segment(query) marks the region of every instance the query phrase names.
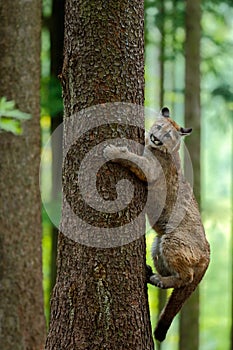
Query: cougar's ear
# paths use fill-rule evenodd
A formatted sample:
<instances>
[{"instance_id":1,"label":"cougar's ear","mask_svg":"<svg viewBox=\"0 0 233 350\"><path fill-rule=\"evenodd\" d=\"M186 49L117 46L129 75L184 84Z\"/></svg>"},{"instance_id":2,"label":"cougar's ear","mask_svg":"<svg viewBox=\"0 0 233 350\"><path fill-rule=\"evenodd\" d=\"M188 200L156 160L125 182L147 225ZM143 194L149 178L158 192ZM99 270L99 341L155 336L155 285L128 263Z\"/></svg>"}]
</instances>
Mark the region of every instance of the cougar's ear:
<instances>
[{"instance_id":1,"label":"cougar's ear","mask_svg":"<svg viewBox=\"0 0 233 350\"><path fill-rule=\"evenodd\" d=\"M192 130L192 128L183 128L181 127L179 131L180 135L183 136L187 136L191 134Z\"/></svg>"},{"instance_id":2,"label":"cougar's ear","mask_svg":"<svg viewBox=\"0 0 233 350\"><path fill-rule=\"evenodd\" d=\"M170 113L169 108L165 107L163 107L161 111L161 115L164 117L169 118L170 117Z\"/></svg>"}]
</instances>

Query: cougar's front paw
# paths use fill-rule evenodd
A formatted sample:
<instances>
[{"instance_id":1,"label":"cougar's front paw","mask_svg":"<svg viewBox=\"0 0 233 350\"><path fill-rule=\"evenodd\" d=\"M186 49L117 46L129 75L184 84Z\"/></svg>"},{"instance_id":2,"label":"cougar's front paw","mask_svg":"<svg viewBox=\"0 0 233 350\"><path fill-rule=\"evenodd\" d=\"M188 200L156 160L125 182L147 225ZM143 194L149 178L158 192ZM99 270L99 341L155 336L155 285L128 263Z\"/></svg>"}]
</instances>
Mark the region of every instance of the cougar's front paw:
<instances>
[{"instance_id":1,"label":"cougar's front paw","mask_svg":"<svg viewBox=\"0 0 233 350\"><path fill-rule=\"evenodd\" d=\"M149 282L153 285L163 289L164 287L159 275L157 274L153 274L150 278Z\"/></svg>"},{"instance_id":2,"label":"cougar's front paw","mask_svg":"<svg viewBox=\"0 0 233 350\"><path fill-rule=\"evenodd\" d=\"M109 145L105 147L103 151L103 156L104 154L105 159L110 159L114 158L115 154L116 156L117 151L117 147L116 147L113 145Z\"/></svg>"},{"instance_id":3,"label":"cougar's front paw","mask_svg":"<svg viewBox=\"0 0 233 350\"><path fill-rule=\"evenodd\" d=\"M113 145L110 145L106 146L103 152L105 159L111 160L111 159L113 160L120 157L122 155L120 154L125 154L128 150L127 151L127 147L117 147Z\"/></svg>"}]
</instances>

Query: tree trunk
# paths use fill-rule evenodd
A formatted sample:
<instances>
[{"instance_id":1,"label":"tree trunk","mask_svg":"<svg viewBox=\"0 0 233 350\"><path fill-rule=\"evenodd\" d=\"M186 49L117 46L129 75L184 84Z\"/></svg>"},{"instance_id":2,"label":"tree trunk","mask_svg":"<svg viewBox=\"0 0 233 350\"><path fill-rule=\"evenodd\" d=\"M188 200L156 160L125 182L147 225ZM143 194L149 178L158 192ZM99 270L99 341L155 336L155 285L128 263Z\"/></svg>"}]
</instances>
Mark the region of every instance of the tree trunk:
<instances>
[{"instance_id":1,"label":"tree trunk","mask_svg":"<svg viewBox=\"0 0 233 350\"><path fill-rule=\"evenodd\" d=\"M185 82L185 121L186 125L192 127L194 131L191 137L186 139L186 144L191 156L194 174L194 194L200 206L200 195L201 191L200 182L200 104L200 48L201 28L200 24L201 18L200 0L195 1L187 0L186 3L186 34L185 53L186 59ZM199 346L199 292L198 288L184 306L181 312L180 327L180 339L179 350L197 350Z\"/></svg>"},{"instance_id":2,"label":"tree trunk","mask_svg":"<svg viewBox=\"0 0 233 350\"><path fill-rule=\"evenodd\" d=\"M121 119L118 106L114 105L109 110L107 102L125 102L143 105L144 96L143 23L143 1L130 2L125 0L94 1L67 0L65 12L65 50L62 80L65 111L64 149L68 151L64 158L63 181L63 208L61 228L58 244L58 264L57 279L52 298L50 328L45 349L124 349L153 350L153 345L148 308L145 269L145 239L141 234L145 228L143 217L134 226L134 232L129 231L129 235L141 237L126 245L111 247L111 242L105 232L107 227L119 226L119 237L116 229L112 243L119 238L125 224L134 220L135 213L140 212L146 197L145 187L132 176L115 164L103 166L97 176L97 190L111 200L116 200L116 190L114 186L118 179L127 178L132 182L137 196L136 205L124 215L102 213L100 207L98 212L84 202L78 186L77 174L83 157L90 152L91 148L105 140L124 137L133 139L139 143L143 143L144 137L142 130L129 125L118 124L116 117ZM67 216L65 199L69 202L73 212L82 218L78 226L71 213ZM105 124L90 129L88 125L97 122L100 117L98 110L102 110L105 120ZM63 233L67 226L71 226L73 240ZM85 173L87 179L92 173L92 164L88 164ZM80 140L75 140L75 129L82 134ZM81 113L77 113L90 106L93 108ZM124 115L126 106L122 105L122 113ZM96 231L96 227L100 228L99 237ZM102 103L100 107L92 107ZM109 122L115 118L115 123Z\"/></svg>"},{"instance_id":3,"label":"tree trunk","mask_svg":"<svg viewBox=\"0 0 233 350\"><path fill-rule=\"evenodd\" d=\"M23 124L23 135L17 136L10 133L1 133L0 142L0 200L1 204L0 217L0 245L1 255L0 276L1 280L0 313L0 340L1 348L5 350L20 349L42 349L45 338L45 324L43 308L42 277L41 248L41 216L39 182L40 142L40 109L39 105L40 77L40 54L41 2L34 0L27 2L20 0L14 2L7 0L0 2L0 45L1 49L0 62L1 79L0 90L0 96L6 96L9 100L13 99L20 110L31 114L32 118Z\"/></svg>"}]
</instances>

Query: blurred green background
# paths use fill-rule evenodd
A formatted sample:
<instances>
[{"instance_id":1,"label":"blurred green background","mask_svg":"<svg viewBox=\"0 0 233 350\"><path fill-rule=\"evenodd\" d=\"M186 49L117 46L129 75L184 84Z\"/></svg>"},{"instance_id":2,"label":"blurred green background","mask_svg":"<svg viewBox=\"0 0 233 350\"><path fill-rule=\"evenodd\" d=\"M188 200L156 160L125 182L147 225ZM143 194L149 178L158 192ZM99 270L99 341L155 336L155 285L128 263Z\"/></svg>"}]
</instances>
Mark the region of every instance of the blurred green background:
<instances>
[{"instance_id":1,"label":"blurred green background","mask_svg":"<svg viewBox=\"0 0 233 350\"><path fill-rule=\"evenodd\" d=\"M201 68L201 197L202 215L207 236L211 246L211 263L200 288L200 350L217 350L230 349L232 282L232 214L233 202L232 198L233 168L233 87L232 83L233 71L233 1L208 1L204 0L202 4L202 11ZM184 122L184 69L185 65L184 48L185 31L184 14L184 1L163 1L164 11L163 18L160 11L161 1L147 0L145 4L145 105L157 112L160 110L161 58L161 22L164 27L163 45L164 89L163 102L172 110L172 117L180 123ZM52 8L52 0L43 0L42 64L41 113L42 147L46 144L54 127L54 121L62 112L61 86L55 73L51 73L51 20L55 15ZM43 208L43 262L45 307L47 322L49 317L49 302L51 290L51 280L54 280L54 260L52 252L54 251L54 230L45 210ZM42 170L42 182L43 190L49 195L51 191L51 176L52 151L49 147L46 152ZM162 349L167 350L178 350L178 324L177 319L173 323ZM149 297L153 329L156 322L158 311L157 289L149 286ZM150 248L155 233L149 232L147 236L147 259L151 265ZM145 121L147 129L151 124L153 119L149 119Z\"/></svg>"}]
</instances>

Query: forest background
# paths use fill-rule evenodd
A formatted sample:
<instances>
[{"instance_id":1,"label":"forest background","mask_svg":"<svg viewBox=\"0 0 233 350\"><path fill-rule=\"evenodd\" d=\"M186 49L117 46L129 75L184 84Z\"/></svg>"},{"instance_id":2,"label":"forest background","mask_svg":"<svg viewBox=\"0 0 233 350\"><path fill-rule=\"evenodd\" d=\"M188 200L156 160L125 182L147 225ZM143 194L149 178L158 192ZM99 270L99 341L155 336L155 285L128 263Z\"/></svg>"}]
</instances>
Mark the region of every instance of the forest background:
<instances>
[{"instance_id":1,"label":"forest background","mask_svg":"<svg viewBox=\"0 0 233 350\"><path fill-rule=\"evenodd\" d=\"M232 83L233 61L233 1L210 1L204 0L202 4L201 68L201 206L205 229L211 246L211 263L200 288L200 349L211 350L230 349L232 282L232 220L233 134L232 122L233 118L233 88ZM184 11L184 2L173 0L159 1L145 0L145 106L154 109L157 114L160 108L161 84L163 78L163 103L171 108L173 118L182 124L184 120L184 80L185 68L184 46L185 34ZM44 23L42 35L42 104L41 125L43 145L47 143L51 130L51 122L56 115L62 112L61 88L58 79L51 77L51 66L50 55L51 51L50 32L47 25L52 15L52 0L43 0L43 7ZM45 211L43 211L43 261L45 304L47 321L49 317L49 301L54 272L54 257L52 235L53 229ZM178 320L176 319L162 348L163 350L178 349ZM149 287L149 297L152 321L153 327L156 322L158 311L158 303L157 292ZM51 193L51 185L50 180L46 175L42 178L46 193ZM150 246L153 239L153 233L149 233L147 238L148 246L148 260L150 263ZM45 174L51 166L51 153L46 156L48 163L43 165ZM147 129L154 119L150 118L145 121ZM164 10L161 17L161 2ZM163 26L163 39L161 35L161 26ZM161 64L163 68L163 75L161 78Z\"/></svg>"},{"instance_id":2,"label":"forest background","mask_svg":"<svg viewBox=\"0 0 233 350\"><path fill-rule=\"evenodd\" d=\"M205 228L211 247L211 264L200 287L200 350L230 349L232 336L232 300L233 290L232 265L233 237L232 219L233 205L233 90L232 82L233 62L233 1L203 0L201 5L202 9L201 62L200 68L201 76L201 208ZM145 106L158 113L162 103L170 107L173 119L184 125L184 108L185 68L184 45L186 32L185 21L185 2L176 0L165 1L145 0ZM41 65L42 69L41 84L41 127L43 159L41 177L41 187L43 202L50 202L56 191L51 175L56 165L52 156L53 150L46 146L51 134L62 120L63 106L61 88L58 75L62 65L62 51L63 11L62 7L63 1L43 0L43 19ZM49 323L49 302L56 275L56 231L43 207L43 281L46 319ZM179 326L177 317L170 330L166 341L162 346L162 350L178 349ZM153 329L157 319L159 303L158 292L155 288L149 287L149 298L152 324ZM147 236L148 261L151 265L150 249L154 234L150 231ZM146 119L146 129L153 123L153 117ZM61 51L54 53L54 46ZM189 119L185 116L186 125Z\"/></svg>"}]
</instances>

